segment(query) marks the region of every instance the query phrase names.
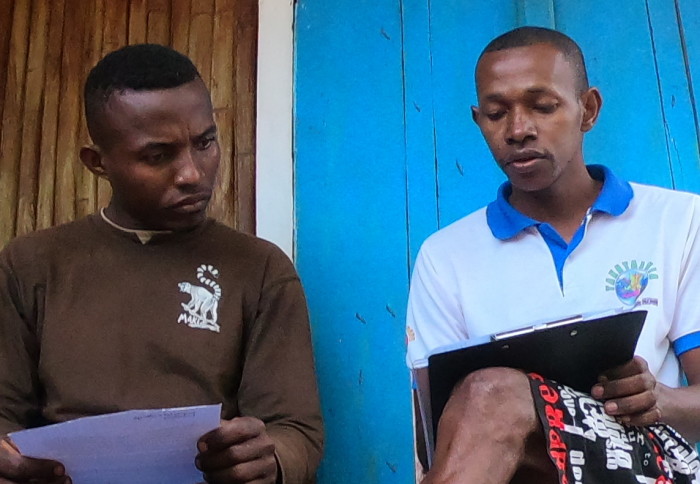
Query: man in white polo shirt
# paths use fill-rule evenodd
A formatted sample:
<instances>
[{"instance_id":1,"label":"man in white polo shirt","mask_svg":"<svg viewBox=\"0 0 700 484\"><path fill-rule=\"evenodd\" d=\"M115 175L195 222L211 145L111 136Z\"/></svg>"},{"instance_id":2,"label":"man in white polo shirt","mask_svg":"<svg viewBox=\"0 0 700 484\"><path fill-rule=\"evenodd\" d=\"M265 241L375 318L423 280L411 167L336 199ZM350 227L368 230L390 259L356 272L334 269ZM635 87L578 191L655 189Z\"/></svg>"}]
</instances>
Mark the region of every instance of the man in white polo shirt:
<instances>
[{"instance_id":1,"label":"man in white polo shirt","mask_svg":"<svg viewBox=\"0 0 700 484\"><path fill-rule=\"evenodd\" d=\"M421 248L412 277L407 320L408 365L415 369L426 367L428 354L441 346L518 327L528 322L618 307L638 307L649 312L633 361L605 373L587 395L549 380L508 368L491 368L472 373L456 386L440 420L434 461L424 484L537 482L582 483L700 483L700 461L690 442L700 438L700 196L626 182L602 165L585 165L582 147L584 133L594 126L603 100L597 88L589 87L583 57L577 43L557 31L525 26L494 39L483 51L476 68L478 104L472 114L508 181L499 188L496 201L432 235ZM691 385L681 387L684 372Z\"/></svg>"}]
</instances>

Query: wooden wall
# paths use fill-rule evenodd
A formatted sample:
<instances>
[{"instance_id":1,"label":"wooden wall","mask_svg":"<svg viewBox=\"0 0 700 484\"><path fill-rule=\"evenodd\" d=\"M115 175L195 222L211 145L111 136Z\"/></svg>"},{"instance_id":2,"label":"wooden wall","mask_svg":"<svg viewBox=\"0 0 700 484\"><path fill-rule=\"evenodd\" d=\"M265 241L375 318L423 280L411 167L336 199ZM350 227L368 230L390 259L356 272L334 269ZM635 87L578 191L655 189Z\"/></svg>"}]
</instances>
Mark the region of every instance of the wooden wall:
<instances>
[{"instance_id":1,"label":"wooden wall","mask_svg":"<svg viewBox=\"0 0 700 484\"><path fill-rule=\"evenodd\" d=\"M243 231L254 232L255 122L255 97L257 50L257 0L0 0L0 247L14 236L72 220L90 213L109 202L109 184L96 178L82 166L77 156L80 146L89 142L82 109L82 85L89 69L105 54L124 45L147 42L168 45L191 57L211 91L220 137L222 156L218 187L210 208L213 216Z\"/></svg>"}]
</instances>

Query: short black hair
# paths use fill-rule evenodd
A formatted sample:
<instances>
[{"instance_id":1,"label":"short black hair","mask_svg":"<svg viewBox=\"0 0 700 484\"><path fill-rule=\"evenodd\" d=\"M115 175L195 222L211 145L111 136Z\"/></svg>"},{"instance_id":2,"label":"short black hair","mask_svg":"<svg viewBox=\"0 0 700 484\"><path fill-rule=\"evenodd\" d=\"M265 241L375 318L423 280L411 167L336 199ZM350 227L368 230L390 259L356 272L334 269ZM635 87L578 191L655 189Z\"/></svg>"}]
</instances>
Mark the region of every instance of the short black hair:
<instances>
[{"instance_id":1,"label":"short black hair","mask_svg":"<svg viewBox=\"0 0 700 484\"><path fill-rule=\"evenodd\" d=\"M155 44L137 44L123 47L108 54L97 63L88 74L83 91L85 107L85 113L88 130L94 142L100 145L105 142L100 137L97 120L110 96L115 92L122 92L126 90L142 91L174 88L201 77L196 67L188 57L166 46Z\"/></svg>"},{"instance_id":2,"label":"short black hair","mask_svg":"<svg viewBox=\"0 0 700 484\"><path fill-rule=\"evenodd\" d=\"M538 44L549 44L562 53L574 69L578 84L578 93L581 94L589 88L589 82L583 54L578 44L568 36L559 31L547 28L530 26L524 26L509 31L493 39L482 51L477 62L477 68L483 56L488 53L519 47L531 46Z\"/></svg>"}]
</instances>

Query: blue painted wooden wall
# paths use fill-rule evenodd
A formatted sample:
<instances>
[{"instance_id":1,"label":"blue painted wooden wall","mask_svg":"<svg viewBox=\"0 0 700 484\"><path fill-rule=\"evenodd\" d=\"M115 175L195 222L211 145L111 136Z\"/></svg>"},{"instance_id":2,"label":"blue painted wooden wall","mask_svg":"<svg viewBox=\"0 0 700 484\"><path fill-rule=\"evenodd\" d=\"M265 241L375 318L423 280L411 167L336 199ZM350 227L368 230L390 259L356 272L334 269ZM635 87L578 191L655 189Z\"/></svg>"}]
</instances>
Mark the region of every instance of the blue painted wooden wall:
<instances>
[{"instance_id":1,"label":"blue painted wooden wall","mask_svg":"<svg viewBox=\"0 0 700 484\"><path fill-rule=\"evenodd\" d=\"M404 315L411 264L420 244L429 234L490 201L502 179L468 111L474 102L473 69L478 53L491 38L517 25L543 25L563 30L579 42L584 50L592 83L600 87L605 100L601 119L586 141L586 160L610 165L628 179L700 192L700 135L697 99L700 94L700 5L697 0L556 1L550 0L298 0L296 12L295 129L295 177L297 229L297 263L308 295L327 436L326 456L318 477L321 484L412 483L414 478L409 379L404 364Z\"/></svg>"}]
</instances>

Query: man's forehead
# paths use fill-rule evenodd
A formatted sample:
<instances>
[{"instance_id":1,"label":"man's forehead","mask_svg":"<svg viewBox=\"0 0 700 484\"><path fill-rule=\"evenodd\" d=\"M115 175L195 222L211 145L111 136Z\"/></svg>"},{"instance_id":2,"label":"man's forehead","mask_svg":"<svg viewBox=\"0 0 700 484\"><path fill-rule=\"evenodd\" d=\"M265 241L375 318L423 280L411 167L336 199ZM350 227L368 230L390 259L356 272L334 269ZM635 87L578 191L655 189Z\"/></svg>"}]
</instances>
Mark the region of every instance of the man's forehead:
<instances>
[{"instance_id":1,"label":"man's forehead","mask_svg":"<svg viewBox=\"0 0 700 484\"><path fill-rule=\"evenodd\" d=\"M133 112L150 111L157 112L176 111L180 109L191 110L212 109L208 92L201 80L196 80L176 87L170 88L147 90L122 89L113 91L106 100L105 107L114 114L119 113L125 114Z\"/></svg>"},{"instance_id":2,"label":"man's forehead","mask_svg":"<svg viewBox=\"0 0 700 484\"><path fill-rule=\"evenodd\" d=\"M542 43L532 45L515 47L486 53L480 58L476 71L476 77L477 89L479 96L486 95L494 91L506 90L510 88L520 88L535 91L559 87L563 84L575 86L576 80L576 73L573 66L562 52L551 44Z\"/></svg>"},{"instance_id":3,"label":"man's forehead","mask_svg":"<svg viewBox=\"0 0 700 484\"><path fill-rule=\"evenodd\" d=\"M213 112L207 89L202 85L189 83L173 88L158 90L131 90L115 91L106 102L100 116L104 134L109 137L111 143L117 143L130 149L136 149L150 142L160 142L164 143L181 142L189 138L203 134L214 125Z\"/></svg>"},{"instance_id":4,"label":"man's forehead","mask_svg":"<svg viewBox=\"0 0 700 484\"><path fill-rule=\"evenodd\" d=\"M199 84L192 82L173 88L154 90L132 90L128 89L113 92L104 104L103 115L109 123L136 122L142 120L155 121L198 116L211 117L213 111L208 92L200 80Z\"/></svg>"}]
</instances>

